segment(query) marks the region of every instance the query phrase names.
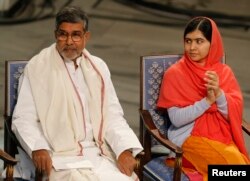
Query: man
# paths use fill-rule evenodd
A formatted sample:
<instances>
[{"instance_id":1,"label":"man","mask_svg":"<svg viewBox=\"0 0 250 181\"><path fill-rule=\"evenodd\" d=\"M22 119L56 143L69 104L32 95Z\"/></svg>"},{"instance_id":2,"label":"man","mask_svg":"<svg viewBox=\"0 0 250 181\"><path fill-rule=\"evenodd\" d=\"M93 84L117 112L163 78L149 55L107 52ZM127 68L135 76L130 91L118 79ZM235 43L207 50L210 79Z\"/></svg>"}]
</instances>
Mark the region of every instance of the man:
<instances>
[{"instance_id":1,"label":"man","mask_svg":"<svg viewBox=\"0 0 250 181\"><path fill-rule=\"evenodd\" d=\"M123 112L115 92L110 76L109 70L103 60L90 54L85 48L87 42L90 36L88 29L88 19L85 13L80 9L76 7L66 7L59 12L56 17L56 28L55 33L56 43L45 49L31 59L25 68L23 77L21 81L18 100L13 115L13 120L12 129L29 157L19 148L20 160L21 174L24 179L30 180L34 173L29 173L30 168L26 165L34 166L39 170L46 174L50 180L95 180L120 180L135 180L135 175L133 171L136 165L135 156L142 151L142 147L136 136L123 117ZM33 163L28 161L32 158Z\"/></svg>"}]
</instances>

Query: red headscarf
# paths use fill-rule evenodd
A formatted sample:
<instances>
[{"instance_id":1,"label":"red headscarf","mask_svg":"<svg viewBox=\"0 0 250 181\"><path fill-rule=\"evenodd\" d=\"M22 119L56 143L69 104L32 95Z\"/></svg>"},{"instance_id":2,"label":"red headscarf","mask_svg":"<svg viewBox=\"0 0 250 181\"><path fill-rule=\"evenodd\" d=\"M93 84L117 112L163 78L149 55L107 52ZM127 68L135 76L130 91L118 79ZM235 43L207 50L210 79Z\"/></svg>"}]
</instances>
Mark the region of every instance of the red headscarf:
<instances>
[{"instance_id":1,"label":"red headscarf","mask_svg":"<svg viewBox=\"0 0 250 181\"><path fill-rule=\"evenodd\" d=\"M169 108L174 106L177 107L183 107L194 104L194 102L199 101L205 97L207 93L204 80L206 70L215 70L219 77L219 85L225 94L228 106L228 120L224 118L217 108L216 104L214 104L202 115L196 119L192 134L193 135L205 137L228 144L234 141L241 152L247 156L247 152L245 147L241 125L242 121L243 100L239 85L230 67L225 64L221 63L224 53L221 36L214 21L208 18L207 19L211 22L212 28L212 34L209 53L206 62L205 66L196 65L185 52L184 56L177 63L169 68L165 73L163 79L158 102L157 107Z\"/></svg>"}]
</instances>

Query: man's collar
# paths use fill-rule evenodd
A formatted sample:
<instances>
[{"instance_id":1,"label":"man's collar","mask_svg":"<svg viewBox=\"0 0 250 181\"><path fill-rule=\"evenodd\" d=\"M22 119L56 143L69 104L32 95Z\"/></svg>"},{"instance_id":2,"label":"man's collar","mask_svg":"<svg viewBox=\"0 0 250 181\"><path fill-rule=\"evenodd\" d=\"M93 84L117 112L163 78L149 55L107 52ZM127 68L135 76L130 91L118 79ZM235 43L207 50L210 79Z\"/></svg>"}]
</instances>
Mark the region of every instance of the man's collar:
<instances>
[{"instance_id":1,"label":"man's collar","mask_svg":"<svg viewBox=\"0 0 250 181\"><path fill-rule=\"evenodd\" d=\"M79 66L82 59L82 56L79 56L76 60L76 65ZM65 61L64 59L65 63L69 64L73 64L74 62L73 61L69 59L65 59Z\"/></svg>"}]
</instances>

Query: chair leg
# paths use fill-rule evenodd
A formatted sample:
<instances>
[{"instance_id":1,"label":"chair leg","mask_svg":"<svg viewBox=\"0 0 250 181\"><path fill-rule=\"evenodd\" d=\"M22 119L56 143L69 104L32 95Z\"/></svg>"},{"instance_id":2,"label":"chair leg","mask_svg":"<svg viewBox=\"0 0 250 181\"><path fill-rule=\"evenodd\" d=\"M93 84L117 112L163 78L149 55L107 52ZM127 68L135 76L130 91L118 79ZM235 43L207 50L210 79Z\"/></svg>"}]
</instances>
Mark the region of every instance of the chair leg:
<instances>
[{"instance_id":1,"label":"chair leg","mask_svg":"<svg viewBox=\"0 0 250 181\"><path fill-rule=\"evenodd\" d=\"M6 164L6 176L5 181L13 181L13 177L14 169L13 165L8 164L7 166Z\"/></svg>"},{"instance_id":2,"label":"chair leg","mask_svg":"<svg viewBox=\"0 0 250 181\"><path fill-rule=\"evenodd\" d=\"M145 152L141 151L143 152L141 152L136 156L137 164L135 170L135 172L140 180L141 181L142 181L143 175L142 173L144 164L145 164L144 161Z\"/></svg>"},{"instance_id":3,"label":"chair leg","mask_svg":"<svg viewBox=\"0 0 250 181\"><path fill-rule=\"evenodd\" d=\"M174 173L173 178L174 176L173 181L179 181L181 180L181 176L182 168L181 170L182 166L182 155L176 154L175 164L174 168L175 166Z\"/></svg>"},{"instance_id":4,"label":"chair leg","mask_svg":"<svg viewBox=\"0 0 250 181\"><path fill-rule=\"evenodd\" d=\"M36 168L35 175L35 181L42 181L43 179L43 173L37 169Z\"/></svg>"}]
</instances>

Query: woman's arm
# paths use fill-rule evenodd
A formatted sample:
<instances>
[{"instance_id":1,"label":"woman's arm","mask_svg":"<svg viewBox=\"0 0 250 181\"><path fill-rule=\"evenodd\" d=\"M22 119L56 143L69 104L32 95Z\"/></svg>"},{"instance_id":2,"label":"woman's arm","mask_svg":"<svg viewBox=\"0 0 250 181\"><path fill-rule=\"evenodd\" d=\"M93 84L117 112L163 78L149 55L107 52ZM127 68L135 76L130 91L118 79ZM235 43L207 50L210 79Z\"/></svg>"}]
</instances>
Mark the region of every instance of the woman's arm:
<instances>
[{"instance_id":1,"label":"woman's arm","mask_svg":"<svg viewBox=\"0 0 250 181\"><path fill-rule=\"evenodd\" d=\"M176 127L180 127L190 123L203 114L210 106L206 100L206 98L204 98L201 100L196 102L192 105L181 108L177 107L172 107L168 109L168 112L171 123Z\"/></svg>"}]
</instances>

